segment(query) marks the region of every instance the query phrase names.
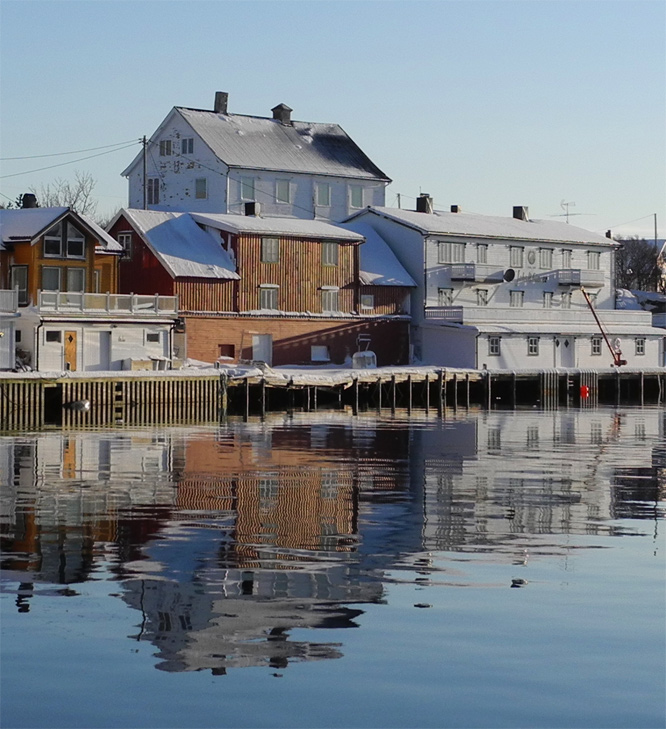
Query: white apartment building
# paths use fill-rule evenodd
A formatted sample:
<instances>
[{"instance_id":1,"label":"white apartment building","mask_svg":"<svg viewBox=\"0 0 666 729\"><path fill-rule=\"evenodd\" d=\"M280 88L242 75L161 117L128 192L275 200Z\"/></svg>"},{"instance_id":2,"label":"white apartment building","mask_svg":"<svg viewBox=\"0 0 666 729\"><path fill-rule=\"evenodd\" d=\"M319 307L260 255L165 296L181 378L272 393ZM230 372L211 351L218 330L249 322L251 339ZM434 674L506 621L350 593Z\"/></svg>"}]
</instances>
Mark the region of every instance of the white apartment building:
<instances>
[{"instance_id":1,"label":"white apartment building","mask_svg":"<svg viewBox=\"0 0 666 729\"><path fill-rule=\"evenodd\" d=\"M486 216L461 212L457 205L448 212L433 211L431 198L422 194L417 203L417 211L372 207L351 216L346 223L353 229L355 223L369 224L384 238L416 283L411 307L413 359L419 363L457 367L498 369L609 368L618 359L626 360L628 366L644 369L664 366L664 330L653 326L650 312L615 309L614 256L617 245L612 239L560 222L529 219L527 208L515 206L512 217Z\"/></svg>"},{"instance_id":2,"label":"white apartment building","mask_svg":"<svg viewBox=\"0 0 666 729\"><path fill-rule=\"evenodd\" d=\"M129 181L129 208L207 213L247 214L248 210L270 217L288 217L339 221L367 205L385 205L385 189L390 180L362 151L338 124L295 121L291 119L292 108L281 103L272 109L272 118L228 113L228 93L216 92L213 110L174 107L147 141L142 150L122 173Z\"/></svg>"}]
</instances>

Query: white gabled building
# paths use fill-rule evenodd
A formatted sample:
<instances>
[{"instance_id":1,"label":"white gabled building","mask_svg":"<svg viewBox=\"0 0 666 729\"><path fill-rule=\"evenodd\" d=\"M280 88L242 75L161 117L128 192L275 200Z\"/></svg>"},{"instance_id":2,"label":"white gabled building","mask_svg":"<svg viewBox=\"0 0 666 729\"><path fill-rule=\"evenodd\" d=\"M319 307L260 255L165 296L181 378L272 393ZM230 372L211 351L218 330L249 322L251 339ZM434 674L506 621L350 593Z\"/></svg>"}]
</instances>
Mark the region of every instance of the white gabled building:
<instances>
[{"instance_id":1,"label":"white gabled building","mask_svg":"<svg viewBox=\"0 0 666 729\"><path fill-rule=\"evenodd\" d=\"M129 182L129 208L209 213L246 214L246 205L257 204L265 217L290 217L339 221L366 205L385 205L385 189L390 180L363 152L338 124L292 121L290 108L283 104L273 107L273 118L234 114L227 112L228 94L217 91L213 110L174 107L123 173Z\"/></svg>"},{"instance_id":2,"label":"white gabled building","mask_svg":"<svg viewBox=\"0 0 666 729\"><path fill-rule=\"evenodd\" d=\"M348 221L368 223L381 235L416 282L411 306L413 355L415 361L446 366L495 369L608 368L615 360L605 339L631 367L646 368L665 366L664 331L653 326L650 312L615 310L614 255L617 245L612 239L560 222L530 219L525 207L515 207L511 218L464 213L453 205L450 212L433 211L431 198L422 194L415 211L378 207L370 207L351 216ZM585 291L595 310L587 304Z\"/></svg>"}]
</instances>

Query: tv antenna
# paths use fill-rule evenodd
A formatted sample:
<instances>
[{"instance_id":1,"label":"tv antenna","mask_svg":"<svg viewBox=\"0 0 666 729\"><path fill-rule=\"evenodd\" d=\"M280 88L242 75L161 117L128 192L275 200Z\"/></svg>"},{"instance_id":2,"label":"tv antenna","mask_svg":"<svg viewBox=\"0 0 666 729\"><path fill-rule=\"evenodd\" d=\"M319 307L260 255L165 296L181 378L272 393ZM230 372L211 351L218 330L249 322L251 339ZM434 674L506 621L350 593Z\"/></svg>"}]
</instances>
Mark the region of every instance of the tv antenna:
<instances>
[{"instance_id":1,"label":"tv antenna","mask_svg":"<svg viewBox=\"0 0 666 729\"><path fill-rule=\"evenodd\" d=\"M593 214L578 213L574 213L570 212L569 208L575 207L576 203L572 201L567 202L564 198L560 203L560 207L564 210L564 214L551 215L550 217L566 217L566 223L569 223L569 217L579 215L591 215Z\"/></svg>"}]
</instances>

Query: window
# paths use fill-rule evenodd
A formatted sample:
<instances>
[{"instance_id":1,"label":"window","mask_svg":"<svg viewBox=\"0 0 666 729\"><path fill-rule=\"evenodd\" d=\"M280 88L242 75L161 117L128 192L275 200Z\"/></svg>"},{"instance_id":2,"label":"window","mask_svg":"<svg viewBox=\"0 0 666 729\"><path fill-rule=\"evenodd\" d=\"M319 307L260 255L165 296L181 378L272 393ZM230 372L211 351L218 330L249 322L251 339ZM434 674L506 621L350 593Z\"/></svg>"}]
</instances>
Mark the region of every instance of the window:
<instances>
[{"instance_id":1,"label":"window","mask_svg":"<svg viewBox=\"0 0 666 729\"><path fill-rule=\"evenodd\" d=\"M488 306L488 289L476 289L476 300L477 306Z\"/></svg>"},{"instance_id":2,"label":"window","mask_svg":"<svg viewBox=\"0 0 666 729\"><path fill-rule=\"evenodd\" d=\"M159 343L160 341L160 332L146 332L146 342L149 343Z\"/></svg>"},{"instance_id":3,"label":"window","mask_svg":"<svg viewBox=\"0 0 666 729\"><path fill-rule=\"evenodd\" d=\"M327 242L322 242L322 265L328 265L337 266L339 259L339 244L336 242Z\"/></svg>"},{"instance_id":4,"label":"window","mask_svg":"<svg viewBox=\"0 0 666 729\"><path fill-rule=\"evenodd\" d=\"M101 269L95 269L93 273L94 275L93 285L93 289L94 293L100 293L101 287Z\"/></svg>"},{"instance_id":5,"label":"window","mask_svg":"<svg viewBox=\"0 0 666 729\"><path fill-rule=\"evenodd\" d=\"M58 223L45 234L43 251L44 257L62 257L62 224Z\"/></svg>"},{"instance_id":6,"label":"window","mask_svg":"<svg viewBox=\"0 0 666 729\"><path fill-rule=\"evenodd\" d=\"M524 248L517 246L510 246L510 266L514 268L523 268L523 260Z\"/></svg>"},{"instance_id":7,"label":"window","mask_svg":"<svg viewBox=\"0 0 666 729\"><path fill-rule=\"evenodd\" d=\"M159 145L159 156L171 156L172 152L172 141L168 139L166 140L160 140Z\"/></svg>"},{"instance_id":8,"label":"window","mask_svg":"<svg viewBox=\"0 0 666 729\"><path fill-rule=\"evenodd\" d=\"M259 308L261 309L278 310L278 293L279 287L275 285L260 285L260 295Z\"/></svg>"},{"instance_id":9,"label":"window","mask_svg":"<svg viewBox=\"0 0 666 729\"><path fill-rule=\"evenodd\" d=\"M486 264L487 262L488 244L477 244L477 263L482 264Z\"/></svg>"},{"instance_id":10,"label":"window","mask_svg":"<svg viewBox=\"0 0 666 729\"><path fill-rule=\"evenodd\" d=\"M18 288L18 301L19 305L24 306L28 304L28 265L17 265L11 267L11 288L14 289Z\"/></svg>"},{"instance_id":11,"label":"window","mask_svg":"<svg viewBox=\"0 0 666 729\"><path fill-rule=\"evenodd\" d=\"M51 330L47 330L45 333L45 342L51 342L60 343L62 340L62 335L61 331Z\"/></svg>"},{"instance_id":12,"label":"window","mask_svg":"<svg viewBox=\"0 0 666 729\"><path fill-rule=\"evenodd\" d=\"M528 337L527 342L527 352L528 356L538 356L539 352L539 337Z\"/></svg>"},{"instance_id":13,"label":"window","mask_svg":"<svg viewBox=\"0 0 666 729\"><path fill-rule=\"evenodd\" d=\"M275 263L279 261L279 238L262 238L261 245L261 262L270 263Z\"/></svg>"},{"instance_id":14,"label":"window","mask_svg":"<svg viewBox=\"0 0 666 729\"><path fill-rule=\"evenodd\" d=\"M329 183L319 182L316 186L316 203L318 206L322 206L326 207L331 205L331 188Z\"/></svg>"},{"instance_id":15,"label":"window","mask_svg":"<svg viewBox=\"0 0 666 729\"><path fill-rule=\"evenodd\" d=\"M562 268L572 268L572 250L564 249L562 251Z\"/></svg>"},{"instance_id":16,"label":"window","mask_svg":"<svg viewBox=\"0 0 666 729\"><path fill-rule=\"evenodd\" d=\"M600 252L596 251L587 251L587 268L590 270L600 270Z\"/></svg>"},{"instance_id":17,"label":"window","mask_svg":"<svg viewBox=\"0 0 666 729\"><path fill-rule=\"evenodd\" d=\"M67 226L66 249L66 256L69 258L85 258L85 236L73 226L69 224Z\"/></svg>"},{"instance_id":18,"label":"window","mask_svg":"<svg viewBox=\"0 0 666 729\"><path fill-rule=\"evenodd\" d=\"M602 338L599 336L595 336L591 338L591 356L600 356L602 352Z\"/></svg>"},{"instance_id":19,"label":"window","mask_svg":"<svg viewBox=\"0 0 666 729\"><path fill-rule=\"evenodd\" d=\"M552 308L553 294L552 292L543 292L543 308Z\"/></svg>"},{"instance_id":20,"label":"window","mask_svg":"<svg viewBox=\"0 0 666 729\"><path fill-rule=\"evenodd\" d=\"M57 291L61 290L61 269L57 267L46 267L42 267L42 282L41 289L45 291Z\"/></svg>"},{"instance_id":21,"label":"window","mask_svg":"<svg viewBox=\"0 0 666 729\"><path fill-rule=\"evenodd\" d=\"M524 296L524 291L512 290L510 293L510 307L519 308L523 306Z\"/></svg>"},{"instance_id":22,"label":"window","mask_svg":"<svg viewBox=\"0 0 666 729\"><path fill-rule=\"evenodd\" d=\"M541 248L539 251L539 265L541 269L551 269L553 264L553 250L549 248Z\"/></svg>"},{"instance_id":23,"label":"window","mask_svg":"<svg viewBox=\"0 0 666 729\"><path fill-rule=\"evenodd\" d=\"M122 246L123 250L123 258L131 258L132 254L132 233L118 233L117 236L118 243Z\"/></svg>"},{"instance_id":24,"label":"window","mask_svg":"<svg viewBox=\"0 0 666 729\"><path fill-rule=\"evenodd\" d=\"M240 182L240 192L241 200L254 201L255 199L255 182L254 178L250 177L241 177Z\"/></svg>"},{"instance_id":25,"label":"window","mask_svg":"<svg viewBox=\"0 0 666 729\"><path fill-rule=\"evenodd\" d=\"M439 256L438 263L463 263L465 260L465 243L447 242L439 242L438 252Z\"/></svg>"},{"instance_id":26,"label":"window","mask_svg":"<svg viewBox=\"0 0 666 729\"><path fill-rule=\"evenodd\" d=\"M322 312L335 312L339 311L338 295L339 291L337 288L322 289Z\"/></svg>"},{"instance_id":27,"label":"window","mask_svg":"<svg viewBox=\"0 0 666 729\"><path fill-rule=\"evenodd\" d=\"M355 208L363 208L363 187L359 185L350 185L349 190L349 201L350 207Z\"/></svg>"},{"instance_id":28,"label":"window","mask_svg":"<svg viewBox=\"0 0 666 729\"><path fill-rule=\"evenodd\" d=\"M185 155L189 154L193 154L194 140L193 138L181 138L181 154Z\"/></svg>"},{"instance_id":29,"label":"window","mask_svg":"<svg viewBox=\"0 0 666 729\"><path fill-rule=\"evenodd\" d=\"M311 362L329 362L330 358L328 346L322 345L311 345Z\"/></svg>"},{"instance_id":30,"label":"window","mask_svg":"<svg viewBox=\"0 0 666 729\"><path fill-rule=\"evenodd\" d=\"M646 342L645 338L640 337L635 339L635 356L645 356L645 342Z\"/></svg>"},{"instance_id":31,"label":"window","mask_svg":"<svg viewBox=\"0 0 666 729\"><path fill-rule=\"evenodd\" d=\"M360 298L360 304L362 309L374 309L374 295L370 294L362 294Z\"/></svg>"},{"instance_id":32,"label":"window","mask_svg":"<svg viewBox=\"0 0 666 729\"><path fill-rule=\"evenodd\" d=\"M438 306L453 306L453 288L438 288Z\"/></svg>"},{"instance_id":33,"label":"window","mask_svg":"<svg viewBox=\"0 0 666 729\"><path fill-rule=\"evenodd\" d=\"M571 309L572 296L571 292L566 292L561 294L561 309Z\"/></svg>"},{"instance_id":34,"label":"window","mask_svg":"<svg viewBox=\"0 0 666 729\"><path fill-rule=\"evenodd\" d=\"M81 268L67 268L67 292L85 292L85 269Z\"/></svg>"},{"instance_id":35,"label":"window","mask_svg":"<svg viewBox=\"0 0 666 729\"><path fill-rule=\"evenodd\" d=\"M290 190L290 184L289 180L283 180L281 179L276 181L276 203L291 203Z\"/></svg>"},{"instance_id":36,"label":"window","mask_svg":"<svg viewBox=\"0 0 666 729\"><path fill-rule=\"evenodd\" d=\"M18 344L22 342L22 331L17 329L15 332L15 343Z\"/></svg>"},{"instance_id":37,"label":"window","mask_svg":"<svg viewBox=\"0 0 666 729\"><path fill-rule=\"evenodd\" d=\"M155 205L159 204L159 178L149 178L147 181L147 203L150 205Z\"/></svg>"},{"instance_id":38,"label":"window","mask_svg":"<svg viewBox=\"0 0 666 729\"><path fill-rule=\"evenodd\" d=\"M218 344L218 358L224 358L235 359L235 344Z\"/></svg>"},{"instance_id":39,"label":"window","mask_svg":"<svg viewBox=\"0 0 666 729\"><path fill-rule=\"evenodd\" d=\"M208 196L207 191L207 178L197 178L195 181L195 199L207 199Z\"/></svg>"},{"instance_id":40,"label":"window","mask_svg":"<svg viewBox=\"0 0 666 729\"><path fill-rule=\"evenodd\" d=\"M497 336L488 336L488 356L500 356L501 348L501 337Z\"/></svg>"}]
</instances>

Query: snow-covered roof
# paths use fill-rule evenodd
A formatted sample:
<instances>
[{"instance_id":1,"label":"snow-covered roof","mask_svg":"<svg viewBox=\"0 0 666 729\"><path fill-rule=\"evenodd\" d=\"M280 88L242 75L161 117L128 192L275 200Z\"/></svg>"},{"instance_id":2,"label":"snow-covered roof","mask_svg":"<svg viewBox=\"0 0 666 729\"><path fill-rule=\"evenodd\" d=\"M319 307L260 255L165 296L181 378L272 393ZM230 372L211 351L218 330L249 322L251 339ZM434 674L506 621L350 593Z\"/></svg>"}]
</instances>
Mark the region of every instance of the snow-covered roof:
<instances>
[{"instance_id":1,"label":"snow-covered roof","mask_svg":"<svg viewBox=\"0 0 666 729\"><path fill-rule=\"evenodd\" d=\"M363 236L349 229L319 220L273 217L244 216L218 213L190 213L191 217L198 223L236 234L245 233L254 234L339 240L354 242L359 242L363 241Z\"/></svg>"},{"instance_id":2,"label":"snow-covered roof","mask_svg":"<svg viewBox=\"0 0 666 729\"><path fill-rule=\"evenodd\" d=\"M360 282L365 285L398 286L415 287L416 283L402 265L386 242L369 224L358 221L342 224L342 226L365 236L365 242L360 249Z\"/></svg>"},{"instance_id":3,"label":"snow-covered roof","mask_svg":"<svg viewBox=\"0 0 666 729\"><path fill-rule=\"evenodd\" d=\"M173 277L188 277L226 279L239 279L234 263L221 245L220 241L197 225L190 215L186 213L154 211L134 209L125 209L120 212L131 224Z\"/></svg>"},{"instance_id":4,"label":"snow-covered roof","mask_svg":"<svg viewBox=\"0 0 666 729\"><path fill-rule=\"evenodd\" d=\"M275 119L248 115L218 113L211 111L175 106L157 130L161 130L173 113L179 114L203 140L219 160L233 168L279 171L353 178L386 182L391 181L365 154L338 124L294 121L286 125ZM140 152L122 174L126 177L142 157Z\"/></svg>"},{"instance_id":5,"label":"snow-covered roof","mask_svg":"<svg viewBox=\"0 0 666 729\"><path fill-rule=\"evenodd\" d=\"M108 252L119 252L123 249L114 239L92 220L75 212L68 207L44 207L46 208L0 209L0 240L2 244L24 242L34 243L47 231L67 215L72 216L77 223L98 240L100 246Z\"/></svg>"},{"instance_id":6,"label":"snow-covered roof","mask_svg":"<svg viewBox=\"0 0 666 729\"><path fill-rule=\"evenodd\" d=\"M425 213L385 207L370 207L349 217L347 221L352 221L369 213L395 221L417 230L425 235L450 235L468 237L519 240L524 241L591 244L617 247L617 242L604 236L562 222L534 219L523 220L510 217L492 216L461 212L456 213L442 212Z\"/></svg>"}]
</instances>

